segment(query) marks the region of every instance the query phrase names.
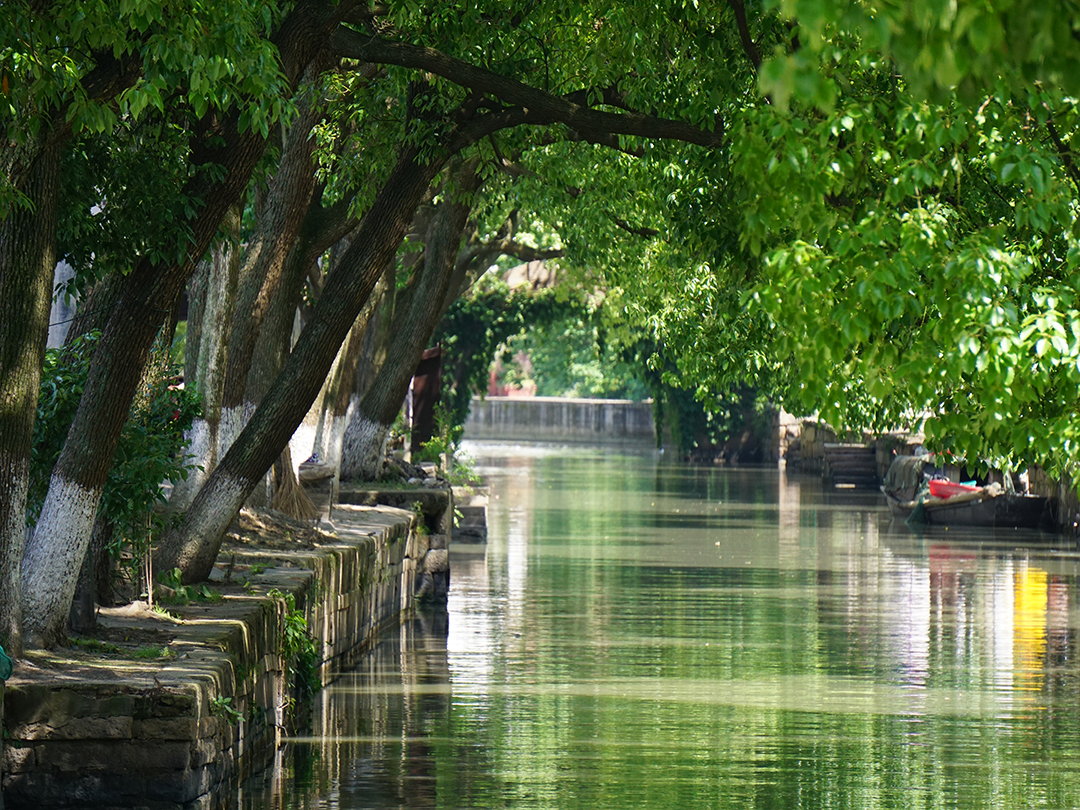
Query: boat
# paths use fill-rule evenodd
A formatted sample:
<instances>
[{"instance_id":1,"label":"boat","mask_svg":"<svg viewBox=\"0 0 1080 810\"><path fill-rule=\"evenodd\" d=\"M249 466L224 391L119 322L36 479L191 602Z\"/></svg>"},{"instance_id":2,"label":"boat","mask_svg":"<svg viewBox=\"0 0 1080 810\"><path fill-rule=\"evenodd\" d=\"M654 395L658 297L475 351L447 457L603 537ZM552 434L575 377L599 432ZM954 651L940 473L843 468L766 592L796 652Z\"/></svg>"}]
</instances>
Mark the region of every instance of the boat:
<instances>
[{"instance_id":1,"label":"boat","mask_svg":"<svg viewBox=\"0 0 1080 810\"><path fill-rule=\"evenodd\" d=\"M933 497L946 499L954 496L973 492L977 492L981 489L978 485L959 483L937 478L931 478L928 483L929 492Z\"/></svg>"},{"instance_id":2,"label":"boat","mask_svg":"<svg viewBox=\"0 0 1080 810\"><path fill-rule=\"evenodd\" d=\"M943 479L930 456L898 456L891 465L881 489L892 514L910 524L923 524L935 526L957 526L1044 529L1051 525L1048 498L1024 493L1006 491L1002 484L994 482L984 486L953 482Z\"/></svg>"}]
</instances>

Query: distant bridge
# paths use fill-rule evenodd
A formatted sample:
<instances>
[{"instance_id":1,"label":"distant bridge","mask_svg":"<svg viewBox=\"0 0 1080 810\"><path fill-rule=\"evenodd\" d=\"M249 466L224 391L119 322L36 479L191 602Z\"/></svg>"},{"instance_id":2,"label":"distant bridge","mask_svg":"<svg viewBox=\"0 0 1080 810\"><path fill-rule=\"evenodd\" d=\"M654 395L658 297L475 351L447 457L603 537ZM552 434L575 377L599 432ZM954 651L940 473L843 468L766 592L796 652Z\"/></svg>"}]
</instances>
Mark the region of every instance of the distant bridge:
<instances>
[{"instance_id":1,"label":"distant bridge","mask_svg":"<svg viewBox=\"0 0 1080 810\"><path fill-rule=\"evenodd\" d=\"M577 399L550 397L489 397L482 400L474 398L463 436L468 439L533 440L541 441L655 443L655 426L651 401L637 402L627 400Z\"/></svg>"}]
</instances>

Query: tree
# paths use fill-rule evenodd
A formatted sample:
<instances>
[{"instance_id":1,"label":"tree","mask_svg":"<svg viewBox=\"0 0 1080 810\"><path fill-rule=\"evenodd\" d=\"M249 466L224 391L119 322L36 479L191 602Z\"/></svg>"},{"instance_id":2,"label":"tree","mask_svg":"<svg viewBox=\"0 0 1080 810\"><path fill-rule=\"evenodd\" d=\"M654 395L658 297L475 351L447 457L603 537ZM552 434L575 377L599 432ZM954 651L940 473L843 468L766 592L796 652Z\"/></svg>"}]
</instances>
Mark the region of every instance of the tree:
<instances>
[{"instance_id":1,"label":"tree","mask_svg":"<svg viewBox=\"0 0 1080 810\"><path fill-rule=\"evenodd\" d=\"M118 109L135 117L150 105L164 113L163 93L178 92L176 80L182 76L188 90L180 105L193 122L188 174L176 200L180 214L170 250L138 256L105 329L69 439L54 471L50 492L24 554L24 625L34 643L53 644L61 637L78 565L86 549L105 475L163 314L171 309L225 214L246 185L263 146L268 123L281 114L283 97L277 93L295 83L318 43L352 5L302 4L286 18L275 8L240 3L191 8L138 5L119 18L102 8L87 14L61 3L18 5L4 41L4 64L16 63L17 98L4 122L5 138L24 145L5 154L5 191L17 204L22 202L25 168L34 158L32 143L61 143L74 126L101 132L115 125ZM38 52L39 43L56 43L56 54Z\"/></svg>"},{"instance_id":2,"label":"tree","mask_svg":"<svg viewBox=\"0 0 1080 810\"><path fill-rule=\"evenodd\" d=\"M443 199L428 216L423 241L423 253L413 279L399 306L399 324L379 371L360 401L343 437L341 476L370 480L377 478L390 428L399 411L420 358L443 314L457 267L459 249L471 208L470 198L480 186L478 172L479 160L475 157L450 167L452 182Z\"/></svg>"},{"instance_id":3,"label":"tree","mask_svg":"<svg viewBox=\"0 0 1080 810\"><path fill-rule=\"evenodd\" d=\"M151 245L144 239L125 240L102 290L104 326L86 389L24 561L34 643L56 643L69 596L68 575L85 546L108 466L159 327L220 232L223 220L248 200L260 165L273 180L249 232L267 271L252 273L265 297L252 296L250 324L280 346L286 331L264 325L292 313L287 273L303 278L339 227L352 238L305 315L306 326L247 423L186 511L183 526L160 546L159 565L183 567L187 581L206 576L226 525L283 448L320 389L341 345L416 218L417 206L442 192L436 181L450 165L475 163L484 192L469 202L486 242L506 218L502 203L514 196L561 235L573 265L606 278L611 299L634 316L651 317L634 299L635 277L664 268L658 290L676 302L681 269L738 252L755 257L753 239L739 243L738 211L713 204L728 192L751 188L731 161L731 126L748 120L761 100L750 93L761 54L792 44L791 29L772 11L750 18L737 0L694 9L681 3L412 4L372 10L353 2L303 1L283 8L235 2L178 9L139 4L115 19L101 9L81 18L65 2L32 5L24 0L19 26L42 25L29 38L17 27L5 55L31 53L38 72L63 66L33 110L5 121L6 133L25 146L4 154L9 198L20 200L36 132L66 146L82 133L113 133L143 157L167 146L171 227ZM315 146L303 136L309 126L286 115L303 76L311 65L321 66L327 116L314 124ZM445 309L461 281L443 258L435 292L415 298L425 312ZM431 246L444 257L459 256L468 215ZM238 334L233 381L253 379L246 357L264 350ZM267 153L268 135L282 129L296 136ZM27 42L58 42L57 54L35 53ZM732 221L718 227L718 210ZM513 175L515 190L500 186ZM657 331L671 322L653 319Z\"/></svg>"},{"instance_id":4,"label":"tree","mask_svg":"<svg viewBox=\"0 0 1080 810\"><path fill-rule=\"evenodd\" d=\"M378 278L398 248L416 208L447 161L495 133L518 126L560 123L572 127L581 136L608 143L621 135L649 138L676 138L714 148L722 143L722 134L688 123L632 112L606 112L587 107L588 96L578 90L559 96L499 75L428 47L338 29L330 41L344 57L428 72L469 88L469 93L452 89L444 96L421 87L409 97L407 125L424 135L415 146L408 137L394 168L362 218L350 248L328 279L309 321L272 388L194 502L181 529L161 544L159 566L182 568L186 581L204 578L213 562L222 537L234 513L294 430L316 395L337 351ZM454 11L438 21L452 27L459 23ZM433 21L424 16L416 30L431 30ZM627 102L613 96L609 99L626 108Z\"/></svg>"},{"instance_id":5,"label":"tree","mask_svg":"<svg viewBox=\"0 0 1080 810\"><path fill-rule=\"evenodd\" d=\"M1080 324L1076 307L1077 176L1069 144L1078 127L1075 105L1064 93L1074 79L1060 73L1063 61L1050 37L1048 50L1036 59L1026 35L1050 22L1044 13L1028 7L1016 50L1005 51L993 29L1014 20L1012 11L978 13L966 33L944 24L950 45L928 38L938 52L932 74L910 62L913 32L925 24L899 14L898 35L883 42L906 70L898 81L889 62L844 31L815 40L820 57L842 67L832 75L821 69L814 80L819 107L792 107L789 114L761 110L752 125L757 136L740 139L752 202L746 209L744 240L761 245L764 272L755 294L774 329L777 360L797 359L805 374L792 398L804 407L818 407L834 423L879 427L933 413L924 426L935 446L1007 466L1038 462L1062 472L1078 460L1075 440ZM827 327L817 313L844 312L841 328ZM802 164L797 180L791 157Z\"/></svg>"},{"instance_id":6,"label":"tree","mask_svg":"<svg viewBox=\"0 0 1080 810\"><path fill-rule=\"evenodd\" d=\"M16 656L22 651L22 597L21 576L30 454L47 331L52 272L56 262L55 222L58 203L60 155L55 148L40 152L20 190L33 212L21 207L0 222L0 380L5 381L0 396L0 616L0 640Z\"/></svg>"},{"instance_id":7,"label":"tree","mask_svg":"<svg viewBox=\"0 0 1080 810\"><path fill-rule=\"evenodd\" d=\"M838 427L886 428L923 424L934 446L1009 466L1037 461L1060 472L1075 464L1080 348L1080 316L1074 270L1078 257L1076 210L1079 175L1071 147L1078 127L1073 91L1075 58L1058 11L1026 4L912 15L907 8L792 2L778 55L760 62L761 36L776 29L766 14L747 20L756 48L745 48L746 63L760 69L760 95L749 97L729 114L731 150L721 154L672 156L671 171L681 182L660 181L657 188L677 210L657 232L643 265L621 264L608 274L609 290L625 306L625 317L663 344L702 397L750 379L794 412L818 412ZM1005 44L1003 31L1016 29L1018 42Z\"/></svg>"}]
</instances>

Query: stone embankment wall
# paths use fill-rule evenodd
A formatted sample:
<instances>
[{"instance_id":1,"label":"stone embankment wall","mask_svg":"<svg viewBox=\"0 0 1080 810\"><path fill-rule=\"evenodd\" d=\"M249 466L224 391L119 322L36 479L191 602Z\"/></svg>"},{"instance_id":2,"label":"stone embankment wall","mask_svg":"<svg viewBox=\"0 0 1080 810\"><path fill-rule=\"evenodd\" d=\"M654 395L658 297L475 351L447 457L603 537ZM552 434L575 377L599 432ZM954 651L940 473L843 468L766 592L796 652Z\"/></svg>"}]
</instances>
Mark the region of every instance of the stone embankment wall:
<instances>
[{"instance_id":1,"label":"stone embankment wall","mask_svg":"<svg viewBox=\"0 0 1080 810\"><path fill-rule=\"evenodd\" d=\"M233 547L220 557L217 588L223 595L221 602L168 607L172 617L146 610L118 609L102 612L101 623L149 638L168 638L169 658L158 662L119 657L36 652L21 661L3 696L3 808L148 808L172 810L215 807L215 791L267 765L284 731L296 718L296 683L283 650L290 620L302 614L320 653L323 679L360 656L383 627L397 624L413 608L418 564L429 549L414 529L419 520L413 512L384 506L344 506L331 513L337 536L312 548Z\"/></svg>"},{"instance_id":2,"label":"stone embankment wall","mask_svg":"<svg viewBox=\"0 0 1080 810\"><path fill-rule=\"evenodd\" d=\"M465 437L469 439L498 439L547 440L602 443L607 442L655 443L655 425L651 401L639 402L620 400L576 399L549 397L488 397L474 400L465 427Z\"/></svg>"},{"instance_id":3,"label":"stone embankment wall","mask_svg":"<svg viewBox=\"0 0 1080 810\"><path fill-rule=\"evenodd\" d=\"M785 454L789 468L797 468L810 472L826 472L827 448L841 443L865 445L874 454L877 476L884 479L895 453L910 454L920 441L920 437L912 437L902 433L873 436L869 434L859 435L839 435L827 424L808 419L801 420L797 431L795 431Z\"/></svg>"}]
</instances>

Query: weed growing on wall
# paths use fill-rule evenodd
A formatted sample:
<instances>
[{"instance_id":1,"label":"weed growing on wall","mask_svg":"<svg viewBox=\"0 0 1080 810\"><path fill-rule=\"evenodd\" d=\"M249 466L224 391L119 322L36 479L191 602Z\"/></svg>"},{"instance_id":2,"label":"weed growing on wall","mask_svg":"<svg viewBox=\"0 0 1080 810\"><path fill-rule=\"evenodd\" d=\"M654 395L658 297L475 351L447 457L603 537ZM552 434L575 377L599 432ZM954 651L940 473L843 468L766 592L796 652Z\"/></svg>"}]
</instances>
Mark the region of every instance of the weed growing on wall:
<instances>
[{"instance_id":1,"label":"weed growing on wall","mask_svg":"<svg viewBox=\"0 0 1080 810\"><path fill-rule=\"evenodd\" d=\"M281 600L285 607L280 644L280 652L287 668L290 683L298 696L302 698L307 698L321 690L322 686L320 670L321 658L318 640L312 637L308 631L308 624L303 612L296 606L295 595L275 589L268 594L273 599Z\"/></svg>"}]
</instances>

